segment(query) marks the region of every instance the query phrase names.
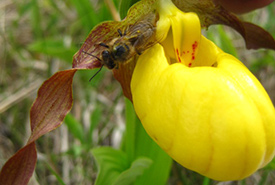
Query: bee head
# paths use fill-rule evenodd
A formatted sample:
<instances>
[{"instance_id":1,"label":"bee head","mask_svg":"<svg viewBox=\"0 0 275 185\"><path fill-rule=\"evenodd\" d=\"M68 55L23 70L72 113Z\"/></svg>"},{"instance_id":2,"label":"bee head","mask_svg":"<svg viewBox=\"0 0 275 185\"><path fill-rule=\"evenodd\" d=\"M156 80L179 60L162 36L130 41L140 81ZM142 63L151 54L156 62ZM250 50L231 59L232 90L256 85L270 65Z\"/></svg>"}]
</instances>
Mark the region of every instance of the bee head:
<instances>
[{"instance_id":1,"label":"bee head","mask_svg":"<svg viewBox=\"0 0 275 185\"><path fill-rule=\"evenodd\" d=\"M111 58L111 54L108 50L104 50L104 52L103 50L101 56L102 54L102 60L105 61L109 61Z\"/></svg>"},{"instance_id":2,"label":"bee head","mask_svg":"<svg viewBox=\"0 0 275 185\"><path fill-rule=\"evenodd\" d=\"M115 56L119 57L123 56L126 52L126 48L124 46L120 45L119 45L114 48L114 52Z\"/></svg>"},{"instance_id":3,"label":"bee head","mask_svg":"<svg viewBox=\"0 0 275 185\"><path fill-rule=\"evenodd\" d=\"M102 51L101 56L102 59L101 59L98 57L92 54L85 51L81 51L84 53L93 57L94 57L99 60L102 65L102 66L106 66L109 69L115 69L113 68L117 67L117 65L112 58L112 57L111 53L107 50L103 50L105 51ZM91 80L94 76L90 79ZM99 72L101 70L100 68Z\"/></svg>"},{"instance_id":4,"label":"bee head","mask_svg":"<svg viewBox=\"0 0 275 185\"><path fill-rule=\"evenodd\" d=\"M104 64L107 68L112 69L116 67L116 65L113 59L112 60L112 56L111 53L107 50L103 50L101 56L102 54L102 58L103 66Z\"/></svg>"},{"instance_id":5,"label":"bee head","mask_svg":"<svg viewBox=\"0 0 275 185\"><path fill-rule=\"evenodd\" d=\"M113 55L115 59L121 61L125 61L129 53L130 48L129 47L128 45L124 43L120 43L119 45L113 47Z\"/></svg>"}]
</instances>

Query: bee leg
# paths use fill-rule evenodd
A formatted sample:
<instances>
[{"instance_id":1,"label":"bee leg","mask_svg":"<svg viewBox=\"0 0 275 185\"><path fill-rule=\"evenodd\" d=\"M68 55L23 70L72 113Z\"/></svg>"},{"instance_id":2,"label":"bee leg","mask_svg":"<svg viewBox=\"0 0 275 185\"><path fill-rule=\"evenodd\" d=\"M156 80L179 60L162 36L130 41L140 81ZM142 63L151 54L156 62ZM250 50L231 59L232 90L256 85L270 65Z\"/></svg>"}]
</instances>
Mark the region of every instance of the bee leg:
<instances>
[{"instance_id":1,"label":"bee leg","mask_svg":"<svg viewBox=\"0 0 275 185\"><path fill-rule=\"evenodd\" d=\"M136 46L139 44L140 38L139 36L138 38L133 45L134 49L135 47L135 52L139 55L141 55L143 51L141 48L139 51L139 48L138 50Z\"/></svg>"},{"instance_id":2,"label":"bee leg","mask_svg":"<svg viewBox=\"0 0 275 185\"><path fill-rule=\"evenodd\" d=\"M102 65L98 71L89 79L89 82L101 71L104 65Z\"/></svg>"},{"instance_id":3,"label":"bee leg","mask_svg":"<svg viewBox=\"0 0 275 185\"><path fill-rule=\"evenodd\" d=\"M123 35L121 30L119 29L117 30L120 36L122 37Z\"/></svg>"}]
</instances>

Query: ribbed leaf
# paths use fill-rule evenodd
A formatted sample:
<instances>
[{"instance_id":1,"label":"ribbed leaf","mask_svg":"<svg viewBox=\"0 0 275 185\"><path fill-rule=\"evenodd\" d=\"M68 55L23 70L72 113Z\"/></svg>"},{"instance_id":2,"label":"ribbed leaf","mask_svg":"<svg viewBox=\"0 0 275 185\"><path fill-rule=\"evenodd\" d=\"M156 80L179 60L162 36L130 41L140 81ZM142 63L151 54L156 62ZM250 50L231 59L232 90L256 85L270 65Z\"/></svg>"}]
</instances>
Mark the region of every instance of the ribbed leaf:
<instances>
[{"instance_id":1,"label":"ribbed leaf","mask_svg":"<svg viewBox=\"0 0 275 185\"><path fill-rule=\"evenodd\" d=\"M145 170L149 168L152 164L152 160L148 158L146 158L142 157L144 158L139 158L132 162L131 167L120 174L113 184L114 185L131 185L135 183L138 177L142 176Z\"/></svg>"},{"instance_id":2,"label":"ribbed leaf","mask_svg":"<svg viewBox=\"0 0 275 185\"><path fill-rule=\"evenodd\" d=\"M109 147L99 147L101 148L96 148L92 150L92 153L95 158L96 161L99 168L99 172L96 180L95 185L104 185L111 184L118 178L121 173L129 168L130 164L127 158L127 156L123 151L114 149Z\"/></svg>"}]
</instances>

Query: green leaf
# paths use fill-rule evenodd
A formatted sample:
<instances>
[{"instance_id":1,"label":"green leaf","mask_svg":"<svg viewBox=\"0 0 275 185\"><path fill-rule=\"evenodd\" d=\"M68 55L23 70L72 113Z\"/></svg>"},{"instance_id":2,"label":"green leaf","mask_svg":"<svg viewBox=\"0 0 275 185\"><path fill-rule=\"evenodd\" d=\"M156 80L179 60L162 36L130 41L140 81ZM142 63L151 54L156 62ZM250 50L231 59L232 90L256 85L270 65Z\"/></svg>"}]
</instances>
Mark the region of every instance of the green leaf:
<instances>
[{"instance_id":1,"label":"green leaf","mask_svg":"<svg viewBox=\"0 0 275 185\"><path fill-rule=\"evenodd\" d=\"M136 135L135 137L136 131L136 123L138 120L138 119L134 110L131 102L127 99L125 99L125 108L126 126L126 130L123 137L124 137L123 140L122 145L121 145L123 149L127 154L129 158L130 161L133 161L135 157L135 143Z\"/></svg>"},{"instance_id":2,"label":"green leaf","mask_svg":"<svg viewBox=\"0 0 275 185\"><path fill-rule=\"evenodd\" d=\"M221 48L222 48L224 52L228 53L236 57L238 57L238 55L236 49L233 44L232 41L233 40L229 38L228 34L224 31L224 27L220 26L218 26L218 29L221 41L222 41L221 44Z\"/></svg>"},{"instance_id":3,"label":"green leaf","mask_svg":"<svg viewBox=\"0 0 275 185\"><path fill-rule=\"evenodd\" d=\"M153 161L153 164L149 168L149 169L145 171L143 175L138 178L135 182L136 185L151 184L157 184L159 185L166 184L171 168L172 160L147 134L138 118L136 117L132 103L126 98L126 131L123 143L126 152L130 159L136 159L140 157L147 157Z\"/></svg>"},{"instance_id":4,"label":"green leaf","mask_svg":"<svg viewBox=\"0 0 275 185\"><path fill-rule=\"evenodd\" d=\"M232 42L232 38L231 40L228 35L225 31L223 26L220 25L215 27L210 27L206 33L207 34L207 38L214 42L217 46L218 46L225 52L229 53L234 56L237 57L238 57L238 53Z\"/></svg>"},{"instance_id":5,"label":"green leaf","mask_svg":"<svg viewBox=\"0 0 275 185\"><path fill-rule=\"evenodd\" d=\"M268 184L267 181L268 177L270 173L270 171L266 170L267 171L263 171L262 175L261 173L261 178L259 183L257 184L260 185L264 185Z\"/></svg>"},{"instance_id":6,"label":"green leaf","mask_svg":"<svg viewBox=\"0 0 275 185\"><path fill-rule=\"evenodd\" d=\"M203 181L203 185L210 185L210 179L206 177L205 177Z\"/></svg>"},{"instance_id":7,"label":"green leaf","mask_svg":"<svg viewBox=\"0 0 275 185\"><path fill-rule=\"evenodd\" d=\"M249 68L253 73L257 73L264 68L268 67L269 66L273 66L271 67L275 68L274 58L274 54L273 53L275 52L269 51L262 51L262 56L259 58L255 58L253 62L252 60L251 66L250 64Z\"/></svg>"},{"instance_id":8,"label":"green leaf","mask_svg":"<svg viewBox=\"0 0 275 185\"><path fill-rule=\"evenodd\" d=\"M84 28L88 31L95 25L100 22L101 22L101 18L100 20L97 14L92 6L91 2L88 0L80 0L82 1L76 0L71 0L71 2L76 10L78 14L78 16L82 24L83 28Z\"/></svg>"},{"instance_id":9,"label":"green leaf","mask_svg":"<svg viewBox=\"0 0 275 185\"><path fill-rule=\"evenodd\" d=\"M121 174L116 180L113 184L114 185L129 185L134 184L134 183L139 176L143 175L144 171L149 168L152 164L152 160L148 158L139 158L134 161L129 169L121 173Z\"/></svg>"},{"instance_id":10,"label":"green leaf","mask_svg":"<svg viewBox=\"0 0 275 185\"><path fill-rule=\"evenodd\" d=\"M140 121L136 121L136 134L135 147L135 151L136 157L141 156L145 156L153 160L153 164L150 166L149 170L145 171L144 175L136 181L135 185L154 184L163 185L167 182L171 169L172 160L171 157L162 150L148 135L144 129Z\"/></svg>"},{"instance_id":11,"label":"green leaf","mask_svg":"<svg viewBox=\"0 0 275 185\"><path fill-rule=\"evenodd\" d=\"M232 40L225 31L223 26L219 25L214 27L212 26L207 30L206 34L208 39L209 39L215 43L218 46L225 52L230 54L236 57L238 57L238 53L236 49L233 44Z\"/></svg>"},{"instance_id":12,"label":"green leaf","mask_svg":"<svg viewBox=\"0 0 275 185\"><path fill-rule=\"evenodd\" d=\"M79 122L70 114L68 114L65 118L65 120L64 121L68 128L71 134L73 134L74 137L80 140L81 143L84 143L84 132L83 128Z\"/></svg>"},{"instance_id":13,"label":"green leaf","mask_svg":"<svg viewBox=\"0 0 275 185\"><path fill-rule=\"evenodd\" d=\"M79 157L80 157L80 155L84 153L82 152L87 150L87 149L86 145L79 145L75 144L71 146L70 145L69 151L68 149L65 153L69 155L71 155L76 158Z\"/></svg>"},{"instance_id":14,"label":"green leaf","mask_svg":"<svg viewBox=\"0 0 275 185\"><path fill-rule=\"evenodd\" d=\"M42 40L38 40L28 46L28 49L32 51L41 53L45 54L62 59L68 62L71 62L74 54L77 50L77 48L72 46L68 47L63 40L58 40L50 39L44 40L44 39Z\"/></svg>"},{"instance_id":15,"label":"green leaf","mask_svg":"<svg viewBox=\"0 0 275 185\"><path fill-rule=\"evenodd\" d=\"M60 185L66 185L64 181L63 181L61 176L53 169L49 163L45 162L46 164L46 165L51 172L56 178L56 179Z\"/></svg>"},{"instance_id":16,"label":"green leaf","mask_svg":"<svg viewBox=\"0 0 275 185\"><path fill-rule=\"evenodd\" d=\"M102 117L102 108L100 106L96 106L96 107L91 116L90 121L90 126L89 131L87 135L88 139L86 140L88 140L88 144L91 146L92 146L93 138L93 132L94 130L98 125Z\"/></svg>"},{"instance_id":17,"label":"green leaf","mask_svg":"<svg viewBox=\"0 0 275 185\"><path fill-rule=\"evenodd\" d=\"M34 34L36 37L36 39L41 38L43 34L42 32L41 25L41 19L40 12L41 12L38 4L38 0L33 0L31 1L32 9L32 13L31 11L32 15L29 17L31 17L32 29L33 27Z\"/></svg>"},{"instance_id":18,"label":"green leaf","mask_svg":"<svg viewBox=\"0 0 275 185\"><path fill-rule=\"evenodd\" d=\"M275 158L273 158L273 159L268 165L264 167L264 169L269 170L274 170L275 168Z\"/></svg>"},{"instance_id":19,"label":"green leaf","mask_svg":"<svg viewBox=\"0 0 275 185\"><path fill-rule=\"evenodd\" d=\"M128 160L127 156L123 151L114 149L109 147L99 147L101 148L96 148L92 150L92 153L95 158L97 165L99 168L99 172L96 180L95 185L102 185L111 184L119 177L122 172L129 168L130 164Z\"/></svg>"}]
</instances>

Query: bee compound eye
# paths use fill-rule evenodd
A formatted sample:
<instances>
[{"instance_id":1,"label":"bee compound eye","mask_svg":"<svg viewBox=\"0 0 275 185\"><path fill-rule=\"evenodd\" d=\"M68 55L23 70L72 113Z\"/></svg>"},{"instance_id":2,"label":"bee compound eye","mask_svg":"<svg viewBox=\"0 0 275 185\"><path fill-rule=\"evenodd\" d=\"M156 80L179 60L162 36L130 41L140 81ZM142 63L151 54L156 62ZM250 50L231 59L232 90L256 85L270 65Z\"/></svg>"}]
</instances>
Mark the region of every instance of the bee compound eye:
<instances>
[{"instance_id":1,"label":"bee compound eye","mask_svg":"<svg viewBox=\"0 0 275 185\"><path fill-rule=\"evenodd\" d=\"M124 47L120 45L115 48L116 53L115 51L116 56L123 56L121 55L125 54L126 50L125 47Z\"/></svg>"},{"instance_id":2,"label":"bee compound eye","mask_svg":"<svg viewBox=\"0 0 275 185\"><path fill-rule=\"evenodd\" d=\"M105 50L103 51L102 52L102 59L105 61L109 59L110 58L110 54L109 51Z\"/></svg>"}]
</instances>

